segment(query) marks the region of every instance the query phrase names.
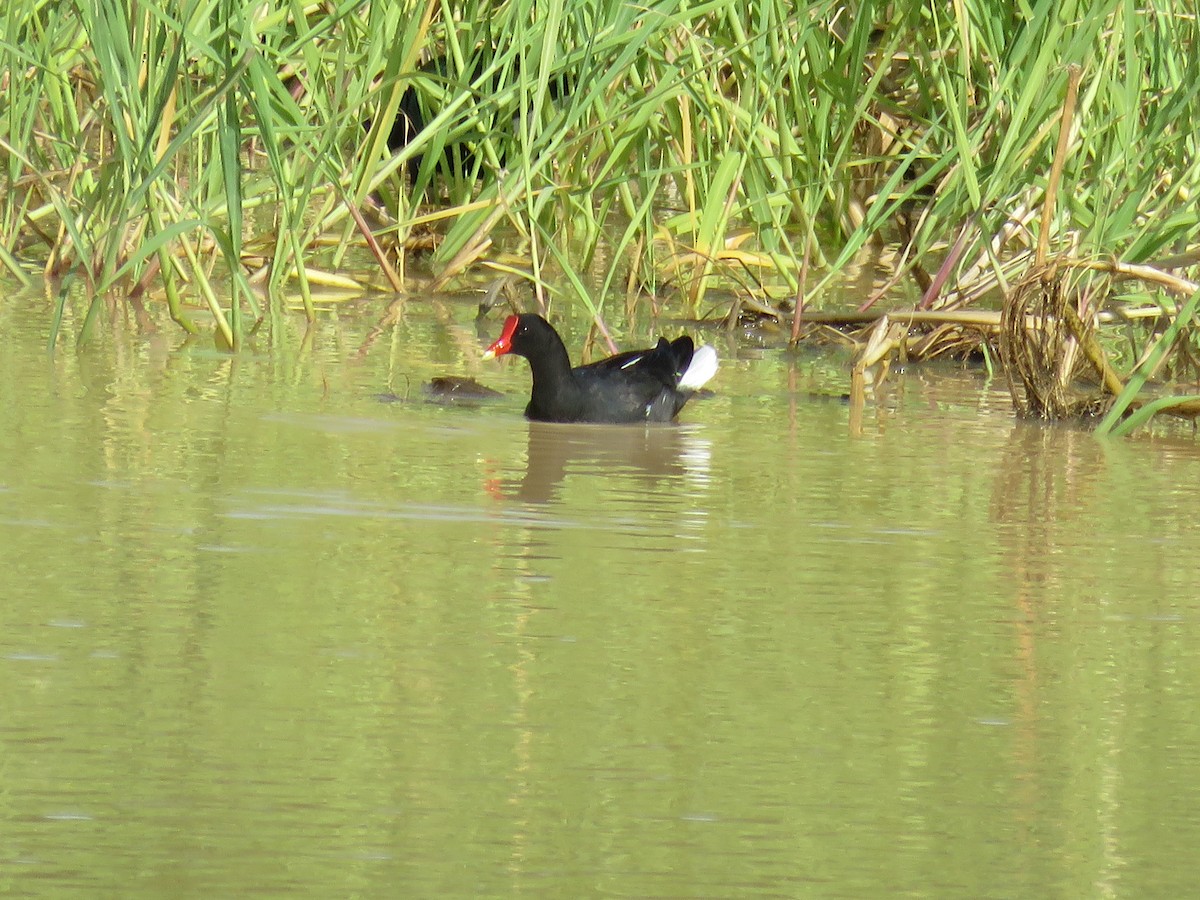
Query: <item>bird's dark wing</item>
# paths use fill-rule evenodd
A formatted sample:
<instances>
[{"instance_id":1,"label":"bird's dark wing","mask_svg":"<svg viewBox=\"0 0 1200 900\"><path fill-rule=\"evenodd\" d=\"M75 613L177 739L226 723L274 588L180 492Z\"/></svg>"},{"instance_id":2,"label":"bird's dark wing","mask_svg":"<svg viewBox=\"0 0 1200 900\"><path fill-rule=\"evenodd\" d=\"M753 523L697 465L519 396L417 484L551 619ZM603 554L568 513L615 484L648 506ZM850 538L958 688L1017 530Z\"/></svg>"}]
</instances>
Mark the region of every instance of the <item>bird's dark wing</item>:
<instances>
[{"instance_id":1,"label":"bird's dark wing","mask_svg":"<svg viewBox=\"0 0 1200 900\"><path fill-rule=\"evenodd\" d=\"M670 343L662 337L654 348L622 352L616 355L575 369L576 373L623 372L639 376L650 376L673 388L690 363L694 350L694 345L691 337L683 336Z\"/></svg>"}]
</instances>

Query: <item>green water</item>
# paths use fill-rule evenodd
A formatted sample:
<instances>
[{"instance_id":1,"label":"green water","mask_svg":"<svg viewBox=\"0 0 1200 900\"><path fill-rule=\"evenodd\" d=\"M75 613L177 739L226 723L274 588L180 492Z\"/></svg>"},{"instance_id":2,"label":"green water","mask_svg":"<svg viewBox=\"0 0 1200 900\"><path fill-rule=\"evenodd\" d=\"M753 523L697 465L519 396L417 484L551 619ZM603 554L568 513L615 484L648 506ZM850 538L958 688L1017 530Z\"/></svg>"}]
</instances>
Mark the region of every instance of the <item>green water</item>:
<instances>
[{"instance_id":1,"label":"green water","mask_svg":"<svg viewBox=\"0 0 1200 900\"><path fill-rule=\"evenodd\" d=\"M676 429L533 426L521 417L529 377L522 361L481 364L472 303L410 301L388 325L380 302L329 311L311 331L289 318L236 358L116 315L85 350L44 351L49 314L39 300L0 300L0 895L147 897L743 896L1180 897L1194 889L1200 840L1200 515L1200 446L1188 436L1103 444L1080 432L1015 424L1002 385L952 368L916 368L894 381L856 423L842 401L843 360L719 343L725 361L711 398L688 405ZM419 387L434 374L474 375L508 396L475 408L425 404Z\"/></svg>"}]
</instances>

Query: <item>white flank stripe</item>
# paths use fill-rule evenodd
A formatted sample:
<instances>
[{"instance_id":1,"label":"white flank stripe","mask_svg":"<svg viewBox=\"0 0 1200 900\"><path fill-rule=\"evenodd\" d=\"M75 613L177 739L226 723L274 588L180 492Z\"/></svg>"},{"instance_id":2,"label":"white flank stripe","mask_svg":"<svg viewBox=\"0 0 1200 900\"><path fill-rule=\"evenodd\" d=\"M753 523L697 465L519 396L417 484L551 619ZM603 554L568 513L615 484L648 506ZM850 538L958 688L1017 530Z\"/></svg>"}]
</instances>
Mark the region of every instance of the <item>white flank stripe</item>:
<instances>
[{"instance_id":1,"label":"white flank stripe","mask_svg":"<svg viewBox=\"0 0 1200 900\"><path fill-rule=\"evenodd\" d=\"M718 369L718 358L715 349L710 345L704 345L695 350L689 366L680 379L679 388L694 390L698 389L714 376Z\"/></svg>"}]
</instances>

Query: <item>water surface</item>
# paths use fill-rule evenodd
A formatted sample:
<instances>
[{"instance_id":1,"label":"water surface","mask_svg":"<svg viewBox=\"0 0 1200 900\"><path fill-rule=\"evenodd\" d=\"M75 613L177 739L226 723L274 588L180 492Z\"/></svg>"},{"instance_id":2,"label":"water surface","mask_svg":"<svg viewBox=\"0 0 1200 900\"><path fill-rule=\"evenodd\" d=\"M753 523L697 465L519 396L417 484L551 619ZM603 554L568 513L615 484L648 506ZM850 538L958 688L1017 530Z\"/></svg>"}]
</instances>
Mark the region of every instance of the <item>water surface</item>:
<instances>
[{"instance_id":1,"label":"water surface","mask_svg":"<svg viewBox=\"0 0 1200 900\"><path fill-rule=\"evenodd\" d=\"M1200 452L1190 435L1102 444L1083 432L1014 423L1002 383L952 366L913 368L888 386L858 421L844 401L844 359L719 343L725 361L710 397L688 405L678 426L648 429L528 424L521 416L529 375L522 361L482 364L473 303L409 301L385 324L381 302L328 311L312 329L286 318L235 358L161 327L110 318L85 350L44 350L49 313L36 299L0 301L0 657L0 892L18 895L236 896L1183 896L1193 888L1200 831L1200 661L1195 554L1200 545ZM420 386L437 374L472 375L507 394L501 401L465 406L426 403ZM577 348L586 323L566 322Z\"/></svg>"}]
</instances>

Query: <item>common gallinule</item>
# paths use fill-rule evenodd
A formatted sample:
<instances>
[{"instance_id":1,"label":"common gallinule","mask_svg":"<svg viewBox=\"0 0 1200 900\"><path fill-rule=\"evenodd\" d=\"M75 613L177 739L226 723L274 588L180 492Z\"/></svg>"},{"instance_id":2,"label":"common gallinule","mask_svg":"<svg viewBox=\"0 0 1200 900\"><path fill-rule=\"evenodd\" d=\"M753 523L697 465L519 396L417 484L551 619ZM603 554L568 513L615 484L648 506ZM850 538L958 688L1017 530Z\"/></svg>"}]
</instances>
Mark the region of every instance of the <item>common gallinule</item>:
<instances>
[{"instance_id":1,"label":"common gallinule","mask_svg":"<svg viewBox=\"0 0 1200 900\"><path fill-rule=\"evenodd\" d=\"M717 352L708 344L696 349L692 339L686 335L669 342L662 337L654 348L626 352L573 369L561 337L545 319L535 314L509 315L499 338L484 353L485 360L510 353L525 357L531 365L533 380L531 398L524 413L529 419L552 422L587 422L610 423L663 422L671 421L694 393L717 372Z\"/></svg>"},{"instance_id":2,"label":"common gallinule","mask_svg":"<svg viewBox=\"0 0 1200 900\"><path fill-rule=\"evenodd\" d=\"M492 56L481 48L479 57L468 64L463 73L457 76L449 59L443 55L436 56L417 67L412 83L403 93L386 142L393 153L406 146L434 119L439 111L459 94L470 92L472 85L481 80ZM477 143L485 136L479 131L448 138L438 167L449 173L461 176L475 171L479 168ZM509 117L508 134L515 135L521 130L517 95L513 91L511 99L495 110L495 120L499 124ZM555 103L572 91L571 77L561 71L551 74L546 86L550 103ZM480 88L474 102L479 105L489 104L502 88L501 72L497 71ZM425 155L417 154L410 158L406 167L411 182L415 183ZM519 80L519 68L514 67L507 78L510 86ZM502 155L504 143L502 139L499 143ZM369 128L369 121L363 124Z\"/></svg>"}]
</instances>

